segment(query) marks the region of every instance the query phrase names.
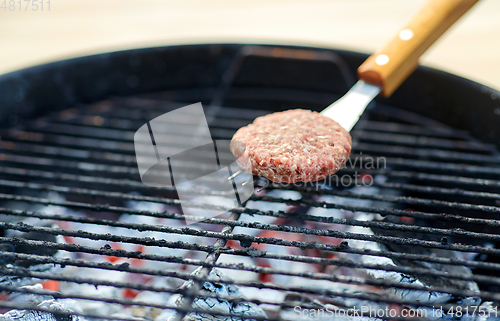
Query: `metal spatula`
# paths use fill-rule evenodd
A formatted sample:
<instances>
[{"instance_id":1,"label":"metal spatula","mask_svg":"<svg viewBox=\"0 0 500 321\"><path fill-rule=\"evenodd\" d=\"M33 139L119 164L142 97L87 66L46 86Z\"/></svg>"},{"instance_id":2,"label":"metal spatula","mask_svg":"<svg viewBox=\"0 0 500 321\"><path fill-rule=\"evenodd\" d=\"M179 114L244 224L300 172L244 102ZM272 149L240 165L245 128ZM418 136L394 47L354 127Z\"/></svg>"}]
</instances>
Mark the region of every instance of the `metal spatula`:
<instances>
[{"instance_id":1,"label":"metal spatula","mask_svg":"<svg viewBox=\"0 0 500 321\"><path fill-rule=\"evenodd\" d=\"M430 0L412 20L384 47L370 56L357 70L359 80L345 95L322 111L321 114L336 121L348 131L352 129L367 106L378 94L388 97L396 90L417 67L419 57L456 21L479 0ZM244 170L239 170L227 179L232 179L241 174ZM260 192L269 182L265 186L259 189Z\"/></svg>"},{"instance_id":2,"label":"metal spatula","mask_svg":"<svg viewBox=\"0 0 500 321\"><path fill-rule=\"evenodd\" d=\"M352 129L367 106L379 93L386 97L390 96L406 79L417 68L419 57L457 20L479 0L430 0L422 9L385 47L371 55L357 70L359 81L341 98L322 111L322 115L333 119L348 131Z\"/></svg>"}]
</instances>

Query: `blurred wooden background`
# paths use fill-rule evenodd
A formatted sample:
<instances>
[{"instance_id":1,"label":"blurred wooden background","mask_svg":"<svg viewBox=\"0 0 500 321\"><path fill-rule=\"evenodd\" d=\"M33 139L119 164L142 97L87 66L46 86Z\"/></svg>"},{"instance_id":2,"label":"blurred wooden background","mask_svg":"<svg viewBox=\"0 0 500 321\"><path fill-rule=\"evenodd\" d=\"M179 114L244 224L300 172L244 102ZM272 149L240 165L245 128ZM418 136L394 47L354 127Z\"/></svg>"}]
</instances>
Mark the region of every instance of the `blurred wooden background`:
<instances>
[{"instance_id":1,"label":"blurred wooden background","mask_svg":"<svg viewBox=\"0 0 500 321\"><path fill-rule=\"evenodd\" d=\"M426 0L286 0L256 0L250 1L228 0L51 0L51 11L12 11L0 9L0 74L32 65L65 58L113 50L173 44L224 42L252 42L309 45L349 49L368 53L382 45L399 30L410 17L423 5ZM422 63L466 77L500 89L500 0L482 0L422 57Z\"/></svg>"}]
</instances>

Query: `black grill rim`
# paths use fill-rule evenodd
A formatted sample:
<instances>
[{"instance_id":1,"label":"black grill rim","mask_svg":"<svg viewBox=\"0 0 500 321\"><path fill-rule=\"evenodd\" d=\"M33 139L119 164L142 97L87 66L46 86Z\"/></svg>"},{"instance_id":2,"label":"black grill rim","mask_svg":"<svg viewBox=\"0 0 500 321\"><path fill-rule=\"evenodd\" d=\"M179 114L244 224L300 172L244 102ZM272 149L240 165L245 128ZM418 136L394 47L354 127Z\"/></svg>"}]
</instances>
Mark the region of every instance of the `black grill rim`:
<instances>
[{"instance_id":1,"label":"black grill rim","mask_svg":"<svg viewBox=\"0 0 500 321\"><path fill-rule=\"evenodd\" d=\"M7 115L15 114L22 118L40 115L48 110L60 110L72 107L79 103L87 104L105 99L110 96L125 96L170 89L195 88L218 88L222 82L222 73L230 64L234 56L245 46L256 46L271 48L314 50L318 53L337 55L347 63L347 67L352 74L369 55L351 51L286 45L234 44L215 44L181 45L119 51L69 59L24 69L6 74L0 76L0 105L3 111L0 115L0 122L4 127L10 123ZM425 116L455 128L469 131L480 140L500 146L498 127L500 119L500 92L496 90L464 78L424 66L420 66L389 99L377 98L377 101ZM139 70L128 62L138 57L144 62ZM185 74L180 66L189 65L196 66L194 73ZM127 84L128 77L135 77L139 85L132 87ZM343 95L351 84L347 84L334 94ZM169 64L172 68L159 71L158 64Z\"/></svg>"}]
</instances>

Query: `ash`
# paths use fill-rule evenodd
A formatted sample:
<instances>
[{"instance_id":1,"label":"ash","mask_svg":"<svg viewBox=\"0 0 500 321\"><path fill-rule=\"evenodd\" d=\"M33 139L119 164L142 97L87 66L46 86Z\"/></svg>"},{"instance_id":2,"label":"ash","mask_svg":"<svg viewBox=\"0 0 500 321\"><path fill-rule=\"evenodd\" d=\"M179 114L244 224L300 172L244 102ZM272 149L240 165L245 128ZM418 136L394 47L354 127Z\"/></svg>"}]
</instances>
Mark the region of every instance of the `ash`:
<instances>
[{"instance_id":1,"label":"ash","mask_svg":"<svg viewBox=\"0 0 500 321\"><path fill-rule=\"evenodd\" d=\"M242 317L228 317L202 313L188 313L182 320L211 321L230 321L250 320L254 317L278 317L284 320L297 320L292 306L299 306L308 309L359 309L369 307L376 310L395 309L400 312L404 309L427 309L429 316L437 315L434 310L418 305L422 303L440 304L451 303L481 306L484 311L496 311L496 302L484 302L477 296L458 297L443 293L376 287L362 284L339 282L286 275L282 273L323 273L345 279L378 280L433 287L435 280L402 273L369 269L356 269L333 265L323 265L257 256L221 255L217 263L226 264L227 268L213 268L199 295L194 300L191 307L221 313L232 313ZM176 314L175 309L184 302L180 295L168 292L190 288L194 283L179 278L158 276L122 271L53 264L40 264L2 259L0 265L4 268L56 274L71 277L85 276L100 281L153 286L165 291L142 291L118 287L69 282L49 283L45 280L24 276L0 275L0 285L8 285L34 291L56 291L69 297L84 294L94 299L56 299L48 294L4 293L6 302L29 304L34 310L1 310L0 320L55 321L92 321L97 319L77 315L101 315L113 318L148 321L172 321ZM173 263L58 250L42 253L3 242L1 251L51 256L58 259L68 259L119 266L123 264L135 268L181 272L196 275L202 270L195 264ZM182 258L189 260L205 260L206 252L155 246L143 246L131 243L118 243L82 238L30 234L9 229L5 235L66 245L79 245L98 249L103 248ZM173 234L67 221L42 220L28 217L22 222L36 226L102 234L129 236L204 245L213 245L213 239L183 234ZM346 260L392 267L409 266L409 263L382 257L305 249L263 243L241 244L229 239L226 246L238 250L251 249L269 254ZM378 221L387 219L374 214L266 201L258 198L247 202L246 207L254 210L305 214L314 216L367 221ZM236 227L233 233L285 240L335 245L347 241L350 248L380 251L405 251L409 249L396 249L379 243L306 234ZM374 235L381 232L364 227L299 220L287 217L242 214L240 220L252 222L257 220L261 223ZM146 215L123 214L116 218L117 222L167 226L181 229L187 227L182 221ZM32 205L27 203L11 202L10 208L76 217L89 217L89 213L59 206ZM232 280L241 283L258 282L262 284L318 290L333 290L347 296L316 295L224 283ZM126 203L126 208L157 213L180 213L178 207L151 202L131 201ZM329 195L313 196L314 201L343 205L374 206L374 201ZM369 294L389 299L414 300L415 305L392 305L348 297L357 294ZM259 194L286 200L299 201L308 196L296 191L274 189ZM446 253L422 248L420 254L453 258L472 259L474 255L450 251ZM447 267L425 263L428 269L471 275L473 271L463 266ZM477 284L471 281L438 284L445 287L480 292ZM354 186L347 190L355 194L380 194L380 190L375 187ZM343 321L376 321L381 320L365 316L357 317L344 316L335 319ZM499 319L492 317L470 317L464 316L453 320L472 321L491 321ZM221 227L209 224L197 223L188 227L217 231ZM132 300L132 306L105 302L98 299L121 299ZM65 201L64 197L56 193L47 193L42 196L52 200ZM247 271L254 267L270 268L279 273ZM251 302L231 302L227 299L258 300L265 302L259 305ZM331 320L327 318L302 316L300 320ZM2 220L12 222L19 218L3 215ZM452 320L446 316L431 318L431 320ZM208 293L224 298L202 297ZM148 307L148 304L157 304L165 308Z\"/></svg>"},{"instance_id":2,"label":"ash","mask_svg":"<svg viewBox=\"0 0 500 321\"><path fill-rule=\"evenodd\" d=\"M253 303L243 302L236 304L223 299L207 297L196 297L192 304L193 308L209 310L216 312L229 313L244 316L241 318L230 316L216 316L208 314L190 313L182 320L186 321L248 321L252 318L245 318L254 316L259 317L267 317L266 313L260 307ZM226 276L219 270L214 267L210 273L207 281L203 283L203 291L232 299L245 298L243 294L236 285L224 283L232 280ZM175 302L178 306L182 306L183 302L181 297L176 297ZM189 280L181 288L189 288L193 285L193 281ZM202 268L200 267L191 274L195 275L199 273ZM175 319L172 316L170 320Z\"/></svg>"},{"instance_id":3,"label":"ash","mask_svg":"<svg viewBox=\"0 0 500 321\"><path fill-rule=\"evenodd\" d=\"M0 321L79 321L85 321L85 319L74 315L68 314L74 312L79 309L75 302L71 300L57 300L53 297L49 295L26 294L22 293L12 293L5 299L8 301L23 304L27 304L38 307L37 308L50 310L51 312L28 310L12 310L4 314L0 314ZM43 288L41 284L37 284L32 286L24 286L20 289L42 290Z\"/></svg>"}]
</instances>

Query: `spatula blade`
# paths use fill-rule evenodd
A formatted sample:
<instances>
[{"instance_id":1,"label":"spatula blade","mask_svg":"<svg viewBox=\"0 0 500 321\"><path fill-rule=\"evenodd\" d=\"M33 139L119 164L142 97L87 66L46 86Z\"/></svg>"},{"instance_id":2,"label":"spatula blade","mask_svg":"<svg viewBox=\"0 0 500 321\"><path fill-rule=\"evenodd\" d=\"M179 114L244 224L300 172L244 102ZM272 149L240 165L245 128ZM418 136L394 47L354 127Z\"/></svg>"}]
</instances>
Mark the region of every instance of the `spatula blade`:
<instances>
[{"instance_id":1,"label":"spatula blade","mask_svg":"<svg viewBox=\"0 0 500 321\"><path fill-rule=\"evenodd\" d=\"M352 129L367 106L381 91L380 87L372 85L360 80L342 97L322 111L321 114L338 122L342 127L348 131Z\"/></svg>"}]
</instances>

